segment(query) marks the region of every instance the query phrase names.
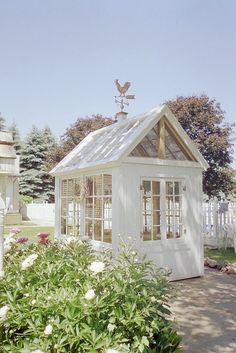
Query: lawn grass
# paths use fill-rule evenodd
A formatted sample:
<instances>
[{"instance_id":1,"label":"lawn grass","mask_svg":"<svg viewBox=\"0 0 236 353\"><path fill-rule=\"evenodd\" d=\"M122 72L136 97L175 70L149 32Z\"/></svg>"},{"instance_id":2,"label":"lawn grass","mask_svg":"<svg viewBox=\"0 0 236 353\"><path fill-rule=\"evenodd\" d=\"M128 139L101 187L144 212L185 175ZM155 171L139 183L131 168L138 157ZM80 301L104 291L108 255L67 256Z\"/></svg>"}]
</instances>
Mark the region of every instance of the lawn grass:
<instances>
[{"instance_id":1,"label":"lawn grass","mask_svg":"<svg viewBox=\"0 0 236 353\"><path fill-rule=\"evenodd\" d=\"M223 262L226 261L230 263L236 263L236 254L234 250L234 248L220 249L211 249L205 248L204 251L204 256L215 260L219 262Z\"/></svg>"},{"instance_id":2,"label":"lawn grass","mask_svg":"<svg viewBox=\"0 0 236 353\"><path fill-rule=\"evenodd\" d=\"M37 241L37 234L41 232L45 232L50 234L49 237L50 240L53 240L54 234L54 227L50 226L41 226L29 224L30 225L25 225L9 226L5 226L4 229L4 234L9 234L10 230L13 228L17 228L21 229L21 231L18 236L19 237L25 237L29 238L29 240L33 241Z\"/></svg>"}]
</instances>

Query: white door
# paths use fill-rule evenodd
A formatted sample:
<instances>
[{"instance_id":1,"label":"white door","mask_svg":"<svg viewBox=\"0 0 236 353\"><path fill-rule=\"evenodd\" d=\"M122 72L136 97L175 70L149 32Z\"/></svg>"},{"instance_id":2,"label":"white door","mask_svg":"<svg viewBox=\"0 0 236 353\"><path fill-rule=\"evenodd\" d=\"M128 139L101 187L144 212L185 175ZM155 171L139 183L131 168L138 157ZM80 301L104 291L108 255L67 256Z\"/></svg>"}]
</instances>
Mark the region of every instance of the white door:
<instances>
[{"instance_id":1,"label":"white door","mask_svg":"<svg viewBox=\"0 0 236 353\"><path fill-rule=\"evenodd\" d=\"M141 224L141 238L143 242L165 242L172 239L179 239L183 237L183 180L168 179L142 178L141 183L141 207L142 211Z\"/></svg>"}]
</instances>

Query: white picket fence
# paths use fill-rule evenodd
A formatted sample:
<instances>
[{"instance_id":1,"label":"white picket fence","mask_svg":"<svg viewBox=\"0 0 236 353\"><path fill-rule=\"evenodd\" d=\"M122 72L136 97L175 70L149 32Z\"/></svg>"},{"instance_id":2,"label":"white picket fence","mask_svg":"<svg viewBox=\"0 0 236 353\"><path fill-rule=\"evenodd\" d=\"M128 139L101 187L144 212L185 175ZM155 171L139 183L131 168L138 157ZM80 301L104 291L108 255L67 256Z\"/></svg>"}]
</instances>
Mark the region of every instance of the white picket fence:
<instances>
[{"instance_id":1,"label":"white picket fence","mask_svg":"<svg viewBox=\"0 0 236 353\"><path fill-rule=\"evenodd\" d=\"M219 202L216 198L208 202L204 203L203 208L203 231L204 241L205 245L210 245L219 247L223 247L234 246L236 252L236 203L230 202Z\"/></svg>"}]
</instances>

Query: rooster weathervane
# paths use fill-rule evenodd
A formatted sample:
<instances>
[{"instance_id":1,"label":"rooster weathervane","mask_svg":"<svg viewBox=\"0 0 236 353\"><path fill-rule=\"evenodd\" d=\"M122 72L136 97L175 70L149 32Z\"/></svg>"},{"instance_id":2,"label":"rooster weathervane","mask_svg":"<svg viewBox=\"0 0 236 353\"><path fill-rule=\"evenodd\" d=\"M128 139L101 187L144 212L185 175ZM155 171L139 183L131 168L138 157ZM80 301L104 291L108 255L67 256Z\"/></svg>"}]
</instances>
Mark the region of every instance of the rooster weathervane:
<instances>
[{"instance_id":1,"label":"rooster weathervane","mask_svg":"<svg viewBox=\"0 0 236 353\"><path fill-rule=\"evenodd\" d=\"M135 95L126 95L126 93L128 90L131 84L131 82L125 82L123 86L120 84L118 79L117 79L113 82L115 82L117 89L121 95L115 96L115 104L116 102L119 106L121 110L121 112L124 112L124 108L126 104L128 107L129 103L128 100L132 100L135 99Z\"/></svg>"}]
</instances>

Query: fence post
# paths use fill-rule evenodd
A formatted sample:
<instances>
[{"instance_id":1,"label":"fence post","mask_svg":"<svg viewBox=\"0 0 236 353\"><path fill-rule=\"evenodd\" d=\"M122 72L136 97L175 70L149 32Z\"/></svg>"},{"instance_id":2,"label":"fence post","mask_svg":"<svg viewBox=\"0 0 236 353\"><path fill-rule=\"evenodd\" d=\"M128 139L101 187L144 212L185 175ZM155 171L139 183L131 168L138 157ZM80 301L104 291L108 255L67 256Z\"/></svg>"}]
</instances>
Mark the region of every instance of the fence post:
<instances>
[{"instance_id":1,"label":"fence post","mask_svg":"<svg viewBox=\"0 0 236 353\"><path fill-rule=\"evenodd\" d=\"M213 200L213 236L216 240L217 242L217 246L219 246L218 228L218 201L216 197L214 197Z\"/></svg>"}]
</instances>

